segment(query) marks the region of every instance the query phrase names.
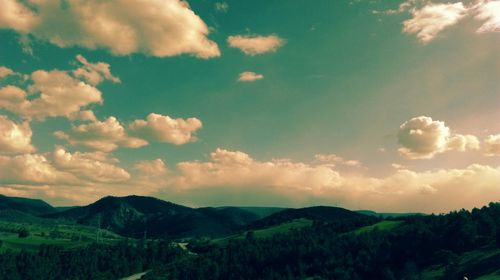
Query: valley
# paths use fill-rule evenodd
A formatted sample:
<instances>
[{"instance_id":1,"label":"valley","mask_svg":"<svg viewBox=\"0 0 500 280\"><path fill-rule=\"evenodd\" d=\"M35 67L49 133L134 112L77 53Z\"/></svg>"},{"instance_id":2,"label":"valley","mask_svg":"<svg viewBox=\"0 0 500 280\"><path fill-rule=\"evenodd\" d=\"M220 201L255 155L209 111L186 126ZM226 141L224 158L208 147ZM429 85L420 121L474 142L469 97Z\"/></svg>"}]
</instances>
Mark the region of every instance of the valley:
<instances>
[{"instance_id":1,"label":"valley","mask_svg":"<svg viewBox=\"0 0 500 280\"><path fill-rule=\"evenodd\" d=\"M77 254L94 251L101 255L103 264L90 271L84 272L118 279L134 274L135 279L170 279L183 278L186 272L190 279L205 279L200 275L212 275L214 279L227 279L233 272L252 277L262 278L261 273L272 275L284 273L296 277L310 276L340 279L346 275L369 273L373 261L385 267L377 279L398 279L399 275L414 275L424 279L452 279L450 275L468 275L469 279L496 279L500 270L499 234L495 236L499 223L496 213L500 213L500 206L495 204L468 212L463 210L445 215L402 214L386 216L334 207L281 208L251 207L217 207L191 208L149 197L132 196L122 197L105 197L89 205L59 209L42 202L2 196L0 207L0 258L10 256L17 258L21 256L37 259L36 255L46 252L53 254L55 265L59 254ZM125 258L133 264L126 274L112 268L122 261L115 263L103 260L114 251L110 256L120 252L134 251L143 257L136 260ZM242 258L235 262L263 268L259 270L241 271L228 261L238 255ZM151 254L161 254L160 261L150 259ZM318 270L318 263L323 267L337 267L337 269ZM349 254L342 256L342 248L349 248ZM377 254L387 254L383 259L378 259ZM349 259L354 257L353 263L349 264ZM320 256L327 258L320 261Z\"/></svg>"}]
</instances>

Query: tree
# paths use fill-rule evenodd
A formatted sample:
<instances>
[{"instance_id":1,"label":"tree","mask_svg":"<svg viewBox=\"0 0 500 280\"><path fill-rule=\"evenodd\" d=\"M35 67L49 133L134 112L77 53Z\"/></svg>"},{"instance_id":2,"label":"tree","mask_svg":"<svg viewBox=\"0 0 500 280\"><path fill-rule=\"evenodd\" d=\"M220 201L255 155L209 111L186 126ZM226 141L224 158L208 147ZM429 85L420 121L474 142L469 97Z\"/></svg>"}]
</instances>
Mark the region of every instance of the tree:
<instances>
[{"instance_id":1,"label":"tree","mask_svg":"<svg viewBox=\"0 0 500 280\"><path fill-rule=\"evenodd\" d=\"M19 230L18 235L19 238L25 238L29 236L29 233L27 229L25 228L23 228Z\"/></svg>"}]
</instances>

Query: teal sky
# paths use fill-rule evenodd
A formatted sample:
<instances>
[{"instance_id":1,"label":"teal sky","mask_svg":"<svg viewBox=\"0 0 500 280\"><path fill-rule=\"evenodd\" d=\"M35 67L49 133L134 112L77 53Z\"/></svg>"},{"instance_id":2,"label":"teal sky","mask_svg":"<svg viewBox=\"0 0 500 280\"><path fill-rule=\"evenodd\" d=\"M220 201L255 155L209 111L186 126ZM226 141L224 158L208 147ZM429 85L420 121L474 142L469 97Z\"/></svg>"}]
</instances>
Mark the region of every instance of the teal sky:
<instances>
[{"instance_id":1,"label":"teal sky","mask_svg":"<svg viewBox=\"0 0 500 280\"><path fill-rule=\"evenodd\" d=\"M70 72L82 66L75 57L80 54L91 63L104 62L121 82L104 81L95 86L102 94L103 104L89 104L80 110L92 110L99 122L113 116L125 127L135 120L145 120L150 113L184 119L195 117L204 124L188 142L178 145L137 134L150 144L139 148L120 147L104 153L107 158L116 158L120 162L100 161L126 171L130 176L122 181L98 180L87 176L86 164L76 161L69 167L57 162L53 153L56 146L70 153L93 153L96 149L56 137L55 130L70 134L71 127L94 122L68 119L67 115L34 119L1 105L4 92L0 91L0 113L17 125L27 121L32 131L31 144L37 149L28 152L14 149L7 141L20 141L4 135L0 142L0 165L8 170L16 158L28 154L42 155L56 171L38 171L67 173L76 180L43 179L46 175L14 175L0 172L0 193L44 198L55 204L87 203L103 195L144 194L194 206L219 205L256 205L301 206L319 204L333 204L346 207L393 211L441 211L478 206L500 198L500 109L500 55L499 51L500 1L428 2L420 1L224 1L226 10L216 10L216 1L189 1L190 8L209 28L209 33L200 36L217 44L220 55L207 58L196 57L203 51L162 55L139 49L118 55L110 45L99 43L93 48L79 41L78 36L92 38L81 30L72 33L65 17L50 19L62 26L43 24L23 27L9 19L7 7L0 14L0 66L28 75L37 70L61 70ZM282 43L259 54L250 55L229 44L228 37L240 35L244 37L275 36ZM427 124L420 138L400 127L421 115ZM166 168L159 174L137 168L138 161L150 162L161 158ZM15 84L26 91L32 82L9 76L0 80L0 88ZM239 162L237 154L226 154L231 160L216 161L217 148L234 153L246 153L252 162ZM247 71L262 75L262 80L238 81L239 74ZM156 22L152 18L151 23L164 25L165 29L187 31L165 20ZM65 14L83 3L71 0ZM485 24L491 22L499 26L478 32ZM333 155L343 158L320 159L314 155ZM189 163L189 172L177 166L181 162ZM116 9L125 13L126 8L116 1ZM427 32L431 39L423 40L419 35ZM10 0L0 6L12 3L31 2ZM470 135L468 139L455 140L457 136ZM87 164L96 158L83 156ZM444 125L432 132L439 120ZM146 18L130 19L132 24ZM446 23L446 14L455 20ZM139 40L155 40L144 35ZM54 43L56 37L67 43ZM173 39L172 45L184 43ZM179 5L176 0L163 1ZM449 203L442 201L451 195Z\"/></svg>"}]
</instances>

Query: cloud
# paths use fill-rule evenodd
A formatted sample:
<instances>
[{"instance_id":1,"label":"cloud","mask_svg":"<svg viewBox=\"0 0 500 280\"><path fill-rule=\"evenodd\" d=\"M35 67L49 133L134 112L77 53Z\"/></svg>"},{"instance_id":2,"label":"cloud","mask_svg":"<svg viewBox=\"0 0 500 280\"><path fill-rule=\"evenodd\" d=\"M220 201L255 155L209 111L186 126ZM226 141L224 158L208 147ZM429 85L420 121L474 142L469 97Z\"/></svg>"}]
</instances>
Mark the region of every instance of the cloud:
<instances>
[{"instance_id":1,"label":"cloud","mask_svg":"<svg viewBox=\"0 0 500 280\"><path fill-rule=\"evenodd\" d=\"M414 172L400 165L395 165L396 170L388 176L374 177L361 174L344 174L326 163L318 162L314 164L295 162L288 159L275 159L268 161L260 161L241 151L232 151L219 148L212 153L208 161L190 161L178 163L175 175L170 175L171 179L158 195L196 205L231 205L235 204L246 205L273 205L300 206L324 204L330 205L334 204L352 209L373 209L379 211L406 211L441 212L455 209L476 207L486 204L500 196L500 167L473 164L463 169L437 169L430 171Z\"/></svg>"},{"instance_id":2,"label":"cloud","mask_svg":"<svg viewBox=\"0 0 500 280\"><path fill-rule=\"evenodd\" d=\"M77 180L73 175L57 170L49 161L45 156L36 154L25 154L11 157L5 156L0 156L0 184L22 184L29 185L52 184L73 184Z\"/></svg>"},{"instance_id":3,"label":"cloud","mask_svg":"<svg viewBox=\"0 0 500 280\"><path fill-rule=\"evenodd\" d=\"M30 126L28 122L24 122L19 124L9 120L6 116L0 115L0 153L6 154L27 153L33 152L36 150L31 143L32 131Z\"/></svg>"},{"instance_id":4,"label":"cloud","mask_svg":"<svg viewBox=\"0 0 500 280\"><path fill-rule=\"evenodd\" d=\"M113 183L126 181L130 179L130 174L123 169L113 164L118 161L112 157L110 160L106 154L97 152L91 153L84 153L78 152L72 153L68 152L61 147L57 147L53 154L54 166L60 170L68 172L81 179L94 182Z\"/></svg>"},{"instance_id":5,"label":"cloud","mask_svg":"<svg viewBox=\"0 0 500 280\"><path fill-rule=\"evenodd\" d=\"M477 33L500 32L500 1L496 0L478 0L450 3L442 3L436 4L429 1L415 0L409 0L401 3L398 9L391 9L383 11L373 11L374 14L384 14L388 15L404 13L409 10L413 18L403 21L403 33L415 34L420 41L425 44L435 39L443 30L456 24L467 17L472 17L479 21L483 21L483 23L476 31Z\"/></svg>"},{"instance_id":6,"label":"cloud","mask_svg":"<svg viewBox=\"0 0 500 280\"><path fill-rule=\"evenodd\" d=\"M8 85L0 89L0 108L16 113L25 118L29 119L33 118L42 120L48 117L54 117L61 116L68 117L78 112L83 108L91 104L100 104L103 102L101 92L96 88L79 80L72 77L63 71L55 70L51 71L37 70L31 74L30 80L26 82L27 90L22 89L16 86Z\"/></svg>"},{"instance_id":7,"label":"cloud","mask_svg":"<svg viewBox=\"0 0 500 280\"><path fill-rule=\"evenodd\" d=\"M217 2L214 4L216 11L217 11L225 13L229 10L229 6L228 3L224 2Z\"/></svg>"},{"instance_id":8,"label":"cloud","mask_svg":"<svg viewBox=\"0 0 500 280\"><path fill-rule=\"evenodd\" d=\"M238 82L239 81L246 82L250 82L262 79L265 77L261 74L258 74L254 72L247 71L239 74Z\"/></svg>"},{"instance_id":9,"label":"cloud","mask_svg":"<svg viewBox=\"0 0 500 280\"><path fill-rule=\"evenodd\" d=\"M411 11L413 17L403 23L403 32L410 34L415 34L420 41L425 44L436 38L439 33L445 29L455 24L467 14L467 9L461 1L456 3L436 4L429 4L420 9L413 8Z\"/></svg>"},{"instance_id":10,"label":"cloud","mask_svg":"<svg viewBox=\"0 0 500 280\"><path fill-rule=\"evenodd\" d=\"M108 152L115 150L119 147L134 148L142 147L148 145L149 141L154 141L162 143L169 143L177 145L182 145L197 140L195 134L202 126L202 122L196 118L180 119L173 119L168 116L153 113L149 114L146 120L136 120L130 123L127 129L114 117L109 117L104 121L99 121L94 119L95 117L91 111L84 111L77 115L72 115L72 119L85 119L92 120L91 123L74 126L69 132L57 131L54 134L57 138L66 140L70 144L74 146L81 146L99 151Z\"/></svg>"},{"instance_id":11,"label":"cloud","mask_svg":"<svg viewBox=\"0 0 500 280\"><path fill-rule=\"evenodd\" d=\"M159 159L154 159L156 160L145 160L139 161L135 163L133 168L137 171L139 176L152 177L157 177L162 176L167 174L168 170L163 160Z\"/></svg>"},{"instance_id":12,"label":"cloud","mask_svg":"<svg viewBox=\"0 0 500 280\"><path fill-rule=\"evenodd\" d=\"M398 136L398 143L404 147L399 149L399 153L403 156L410 159L428 159L433 158L436 154L443 153L450 150L461 151L472 149L479 149L479 141L475 136L471 135L451 134L450 129L441 121L434 121L431 117L421 116L410 119L400 126Z\"/></svg>"},{"instance_id":13,"label":"cloud","mask_svg":"<svg viewBox=\"0 0 500 280\"><path fill-rule=\"evenodd\" d=\"M38 20L33 12L20 2L16 0L3 0L0 4L0 28L10 28L24 33L30 30L34 27Z\"/></svg>"},{"instance_id":14,"label":"cloud","mask_svg":"<svg viewBox=\"0 0 500 280\"><path fill-rule=\"evenodd\" d=\"M476 17L477 19L485 21L481 27L477 31L478 33L495 32L500 32L500 1L484 1L486 2L481 2L478 8Z\"/></svg>"},{"instance_id":15,"label":"cloud","mask_svg":"<svg viewBox=\"0 0 500 280\"><path fill-rule=\"evenodd\" d=\"M104 122L96 121L89 124L83 124L72 128L70 132L66 133L61 131L57 131L54 133L56 137L66 140L72 145L79 146L83 146L88 148L106 152L109 152L116 149L120 146L131 148L138 148L146 145L149 143L142 139L131 137L126 133L125 129L115 117L109 117Z\"/></svg>"},{"instance_id":16,"label":"cloud","mask_svg":"<svg viewBox=\"0 0 500 280\"><path fill-rule=\"evenodd\" d=\"M208 39L209 29L202 19L191 10L187 2L179 0L131 0L127 1L115 0L108 1L92 0L74 0L63 4L58 0L31 1L29 9L24 1L12 0L0 1L0 28L12 29L24 35L29 34L39 39L48 41L60 47L80 46L90 49L105 48L115 55L128 55L134 53L139 53L159 57L173 56L183 54L191 54L201 58L209 58L219 56L220 52L216 43Z\"/></svg>"},{"instance_id":17,"label":"cloud","mask_svg":"<svg viewBox=\"0 0 500 280\"><path fill-rule=\"evenodd\" d=\"M485 155L490 156L500 156L500 134L496 134L498 135L489 135L484 141L484 145Z\"/></svg>"},{"instance_id":18,"label":"cloud","mask_svg":"<svg viewBox=\"0 0 500 280\"><path fill-rule=\"evenodd\" d=\"M239 151L231 151L219 148L210 155L211 162L203 162L195 161L178 163L177 167L180 173L176 183L180 186L197 187L224 186L240 187L243 186L265 186L293 189L298 187L321 188L333 184L338 177L338 173L325 166L312 167L302 163L295 163L289 160L285 159L276 160L265 162L256 161L247 154Z\"/></svg>"},{"instance_id":19,"label":"cloud","mask_svg":"<svg viewBox=\"0 0 500 280\"><path fill-rule=\"evenodd\" d=\"M115 83L119 83L121 79L111 74L110 69L110 65L106 63L102 62L92 63L88 62L82 55L77 55L76 58L83 66L73 71L74 76L79 78L83 78L85 80L90 84L95 86L103 81L104 79L109 80Z\"/></svg>"},{"instance_id":20,"label":"cloud","mask_svg":"<svg viewBox=\"0 0 500 280\"><path fill-rule=\"evenodd\" d=\"M448 139L447 148L447 150L462 151L462 152L468 150L476 150L480 149L480 143L477 137L473 135L467 135L455 134Z\"/></svg>"},{"instance_id":21,"label":"cloud","mask_svg":"<svg viewBox=\"0 0 500 280\"><path fill-rule=\"evenodd\" d=\"M227 40L230 47L241 49L240 50L244 53L252 56L269 52L275 52L280 47L284 44L284 40L276 35L262 36L234 35L236 36L229 36Z\"/></svg>"},{"instance_id":22,"label":"cloud","mask_svg":"<svg viewBox=\"0 0 500 280\"><path fill-rule=\"evenodd\" d=\"M2 66L0 66L0 79L4 78L10 75L14 74L14 72L10 69L6 67Z\"/></svg>"},{"instance_id":23,"label":"cloud","mask_svg":"<svg viewBox=\"0 0 500 280\"><path fill-rule=\"evenodd\" d=\"M180 119L182 118L173 119L168 116L164 116L159 114L152 113L148 115L146 120L135 120L129 125L129 129L132 134L140 138L163 143L169 143L177 145L180 145L196 141L195 132L202 127L202 122L196 118Z\"/></svg>"},{"instance_id":24,"label":"cloud","mask_svg":"<svg viewBox=\"0 0 500 280\"><path fill-rule=\"evenodd\" d=\"M73 113L68 116L69 119L73 121L77 120L84 121L90 121L94 122L98 120L97 119L93 111L91 110L83 110L85 111L80 111Z\"/></svg>"},{"instance_id":25,"label":"cloud","mask_svg":"<svg viewBox=\"0 0 500 280\"><path fill-rule=\"evenodd\" d=\"M169 170L162 159L137 161L131 173L118 166L117 160L104 153L97 152L91 153L69 152L57 146L51 160L42 155L32 154L12 157L0 156L0 192L9 194L39 197L54 201L89 203L105 195L126 195L132 193L161 197L175 202L201 206L212 205L274 205L294 207L317 205L335 205L352 209L371 209L378 211L443 212L456 209L482 206L500 197L500 167L475 164L455 169L437 169L416 172L399 165L394 165L394 171L388 175L376 177L360 173L343 173L327 162L315 161L311 163L296 162L289 159L278 158L270 160L259 160L244 152L217 148L205 161L195 160L181 162Z\"/></svg>"},{"instance_id":26,"label":"cloud","mask_svg":"<svg viewBox=\"0 0 500 280\"><path fill-rule=\"evenodd\" d=\"M352 167L360 167L362 166L361 162L360 162L356 160L347 160L335 154L316 154L314 157L316 161L325 164L329 164L333 166L338 165L342 165Z\"/></svg>"},{"instance_id":27,"label":"cloud","mask_svg":"<svg viewBox=\"0 0 500 280\"><path fill-rule=\"evenodd\" d=\"M0 107L9 111L17 114L26 119L32 119L43 120L48 117L65 117L71 120L95 120L94 112L84 109L91 104L103 104L102 94L95 86L105 80L110 80L115 83L120 82L120 79L111 73L109 64L103 62L91 63L81 55L77 55L76 59L82 66L72 71L50 70L52 71L40 70L34 71L31 75L27 75L16 73L9 69L0 70L8 74L14 74L23 78L19 81L13 84L8 84L0 89Z\"/></svg>"}]
</instances>

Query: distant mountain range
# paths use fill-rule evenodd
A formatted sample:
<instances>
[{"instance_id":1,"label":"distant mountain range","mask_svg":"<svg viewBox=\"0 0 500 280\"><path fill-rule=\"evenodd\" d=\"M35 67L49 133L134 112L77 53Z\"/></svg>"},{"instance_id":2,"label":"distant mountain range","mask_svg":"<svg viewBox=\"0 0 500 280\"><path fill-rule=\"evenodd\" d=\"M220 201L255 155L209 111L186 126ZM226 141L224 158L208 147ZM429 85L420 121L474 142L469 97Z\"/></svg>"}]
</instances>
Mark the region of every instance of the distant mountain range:
<instances>
[{"instance_id":1,"label":"distant mountain range","mask_svg":"<svg viewBox=\"0 0 500 280\"><path fill-rule=\"evenodd\" d=\"M320 206L294 209L290 208L264 207L213 207L191 208L151 197L133 196L119 197L108 196L86 206L64 207L56 208L41 200L34 199L0 196L0 219L21 219L27 221L35 221L40 218L49 219L55 219L60 222L73 223L97 227L115 232L124 236L137 237L163 237L178 238L198 236L205 236L212 237L228 235L246 229L255 229L267 227L302 218L321 221L337 221L341 222L349 220L363 219L377 214L374 212L360 213L336 207Z\"/></svg>"},{"instance_id":2,"label":"distant mountain range","mask_svg":"<svg viewBox=\"0 0 500 280\"><path fill-rule=\"evenodd\" d=\"M268 208L249 207L245 208L231 207L225 207L215 208L211 207L197 208L192 208L164 201L156 198L139 196L115 197L108 196L86 206L72 208L59 212L43 215L44 218L61 219L80 224L104 228L126 236L137 237L141 236L166 237L171 237L175 238L193 236L220 236L233 233L242 227L274 212L281 210L276 208Z\"/></svg>"}]
</instances>

